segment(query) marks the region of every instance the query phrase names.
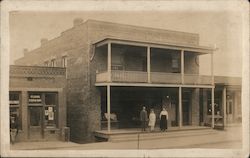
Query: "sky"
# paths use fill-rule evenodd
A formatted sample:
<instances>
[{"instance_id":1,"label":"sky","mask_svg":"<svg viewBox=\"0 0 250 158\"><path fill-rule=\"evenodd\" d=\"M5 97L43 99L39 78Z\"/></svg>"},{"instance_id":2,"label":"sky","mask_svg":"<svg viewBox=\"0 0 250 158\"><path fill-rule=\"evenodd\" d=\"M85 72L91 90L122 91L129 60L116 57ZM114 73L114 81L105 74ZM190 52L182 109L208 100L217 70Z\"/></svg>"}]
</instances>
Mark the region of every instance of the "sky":
<instances>
[{"instance_id":1,"label":"sky","mask_svg":"<svg viewBox=\"0 0 250 158\"><path fill-rule=\"evenodd\" d=\"M60 35L60 33L72 27L73 25L73 19L77 18L81 18L85 21L91 19L114 22L117 23L126 24L156 28L193 33L198 33L200 39L199 44L203 46L209 46L214 47L215 45L218 49L214 54L214 74L221 76L241 76L242 70L242 40L243 36L242 29L242 16L240 12L234 11L155 11L101 11L55 12L35 11L37 12L25 11L15 11L10 13L10 63L13 64L15 60L23 56L23 49L27 48L30 50L34 49L40 46L40 39L45 38L52 39ZM210 66L210 56L202 56L200 59L200 74L209 74L210 70L206 68Z\"/></svg>"}]
</instances>

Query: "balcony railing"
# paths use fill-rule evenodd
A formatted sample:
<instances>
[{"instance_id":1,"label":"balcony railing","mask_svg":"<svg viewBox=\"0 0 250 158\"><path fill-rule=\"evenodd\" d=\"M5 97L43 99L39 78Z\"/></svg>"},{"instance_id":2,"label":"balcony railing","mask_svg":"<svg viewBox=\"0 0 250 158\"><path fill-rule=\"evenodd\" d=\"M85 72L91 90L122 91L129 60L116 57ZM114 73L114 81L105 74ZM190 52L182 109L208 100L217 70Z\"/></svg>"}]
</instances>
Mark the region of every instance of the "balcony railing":
<instances>
[{"instance_id":1,"label":"balcony railing","mask_svg":"<svg viewBox=\"0 0 250 158\"><path fill-rule=\"evenodd\" d=\"M111 73L111 80L110 82L132 83L148 83L148 76L147 72L135 71L112 70ZM150 75L150 79L151 79L150 83L161 84L181 84L182 82L182 78L180 73L171 73L155 72L151 72ZM184 77L184 84L191 85L211 85L212 77L210 76L203 76L196 74L185 74ZM97 73L96 76L96 83L99 83L108 82L108 72L103 72L101 73Z\"/></svg>"},{"instance_id":2,"label":"balcony railing","mask_svg":"<svg viewBox=\"0 0 250 158\"><path fill-rule=\"evenodd\" d=\"M13 77L43 77L45 76L50 77L61 76L65 76L66 74L66 68L56 67L50 67L32 66L25 66L15 65L11 65L10 68L10 76Z\"/></svg>"},{"instance_id":3,"label":"balcony railing","mask_svg":"<svg viewBox=\"0 0 250 158\"><path fill-rule=\"evenodd\" d=\"M151 72L151 82L153 83L157 83L172 84L180 84L181 82L181 74L179 73L169 73L155 72Z\"/></svg>"},{"instance_id":4,"label":"balcony railing","mask_svg":"<svg viewBox=\"0 0 250 158\"><path fill-rule=\"evenodd\" d=\"M212 77L211 76L207 76L195 74L185 74L184 77L184 84L193 85L201 84L205 85L203 84L207 85L211 85L212 81Z\"/></svg>"},{"instance_id":5,"label":"balcony railing","mask_svg":"<svg viewBox=\"0 0 250 158\"><path fill-rule=\"evenodd\" d=\"M97 73L96 76L96 82L107 82L108 80L108 74L109 76L108 72L103 72L101 73Z\"/></svg>"},{"instance_id":6,"label":"balcony railing","mask_svg":"<svg viewBox=\"0 0 250 158\"><path fill-rule=\"evenodd\" d=\"M114 82L133 82L146 83L147 81L147 72L133 71L119 71L115 70L114 72L114 69L111 73L111 80Z\"/></svg>"}]
</instances>

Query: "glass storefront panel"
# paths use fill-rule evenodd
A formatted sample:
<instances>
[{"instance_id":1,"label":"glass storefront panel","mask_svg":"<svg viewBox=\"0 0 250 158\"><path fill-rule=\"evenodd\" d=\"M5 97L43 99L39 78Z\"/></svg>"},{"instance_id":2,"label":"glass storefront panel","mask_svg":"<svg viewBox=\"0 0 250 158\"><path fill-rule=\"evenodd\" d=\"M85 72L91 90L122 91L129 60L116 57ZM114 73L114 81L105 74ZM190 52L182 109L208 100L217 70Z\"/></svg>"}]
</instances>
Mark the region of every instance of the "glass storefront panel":
<instances>
[{"instance_id":1,"label":"glass storefront panel","mask_svg":"<svg viewBox=\"0 0 250 158\"><path fill-rule=\"evenodd\" d=\"M58 93L52 92L29 92L29 106L33 108L30 108L30 126L40 126L40 121L44 128L56 128L57 126L57 115L58 117L57 110L58 106L58 101L57 96L58 98ZM35 108L33 107L35 106L40 106L41 108L41 113ZM41 121L38 120L40 119Z\"/></svg>"},{"instance_id":2,"label":"glass storefront panel","mask_svg":"<svg viewBox=\"0 0 250 158\"><path fill-rule=\"evenodd\" d=\"M9 92L9 104L10 116L15 117L15 121L16 120L18 125L18 129L21 130L22 128L21 110L21 96L20 98L21 94L20 92Z\"/></svg>"},{"instance_id":3,"label":"glass storefront panel","mask_svg":"<svg viewBox=\"0 0 250 158\"><path fill-rule=\"evenodd\" d=\"M46 93L45 96L45 108L44 106L45 110L44 112L45 116L45 127L50 128L57 127L57 105L56 107L57 103L57 94L55 93Z\"/></svg>"}]
</instances>

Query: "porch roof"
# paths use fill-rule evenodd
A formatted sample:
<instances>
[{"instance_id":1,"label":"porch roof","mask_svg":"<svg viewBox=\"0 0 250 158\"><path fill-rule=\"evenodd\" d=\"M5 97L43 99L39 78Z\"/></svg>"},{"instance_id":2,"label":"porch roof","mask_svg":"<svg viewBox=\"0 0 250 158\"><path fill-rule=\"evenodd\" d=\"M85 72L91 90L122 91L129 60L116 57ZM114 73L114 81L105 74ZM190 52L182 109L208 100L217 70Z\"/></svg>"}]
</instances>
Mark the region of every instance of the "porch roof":
<instances>
[{"instance_id":1,"label":"porch roof","mask_svg":"<svg viewBox=\"0 0 250 158\"><path fill-rule=\"evenodd\" d=\"M236 77L220 76L215 76L214 79L215 80L215 84L220 85L235 86L240 86L242 85L241 81L242 83L242 78L240 77Z\"/></svg>"},{"instance_id":2,"label":"porch roof","mask_svg":"<svg viewBox=\"0 0 250 158\"><path fill-rule=\"evenodd\" d=\"M145 41L147 40L142 41L136 40L127 39L114 37L107 37L103 38L92 43L97 47L99 47L105 45L109 43L125 45L137 46L146 47L160 48L165 49L182 50L191 52L196 53L200 55L205 54L211 54L217 49L215 48L210 47L206 46L192 45L181 44L175 43L158 43L150 41Z\"/></svg>"}]
</instances>

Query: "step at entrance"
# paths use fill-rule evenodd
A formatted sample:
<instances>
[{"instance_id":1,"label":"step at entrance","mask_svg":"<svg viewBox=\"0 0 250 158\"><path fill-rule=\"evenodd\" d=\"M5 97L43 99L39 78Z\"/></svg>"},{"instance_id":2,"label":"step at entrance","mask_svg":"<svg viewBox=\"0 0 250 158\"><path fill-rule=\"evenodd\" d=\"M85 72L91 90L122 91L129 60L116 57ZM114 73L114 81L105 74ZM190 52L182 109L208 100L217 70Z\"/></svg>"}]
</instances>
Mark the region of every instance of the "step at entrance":
<instances>
[{"instance_id":1,"label":"step at entrance","mask_svg":"<svg viewBox=\"0 0 250 158\"><path fill-rule=\"evenodd\" d=\"M207 127L203 127L201 128L192 128L174 129L170 129L166 132L158 132L160 131L154 132L142 132L137 129L131 130L133 129L128 129L112 130L110 133L106 131L97 131L94 133L96 138L99 140L106 141L116 142L125 141L131 141L144 140L168 138L185 137L189 136L202 135L208 135L215 134L217 131Z\"/></svg>"}]
</instances>

